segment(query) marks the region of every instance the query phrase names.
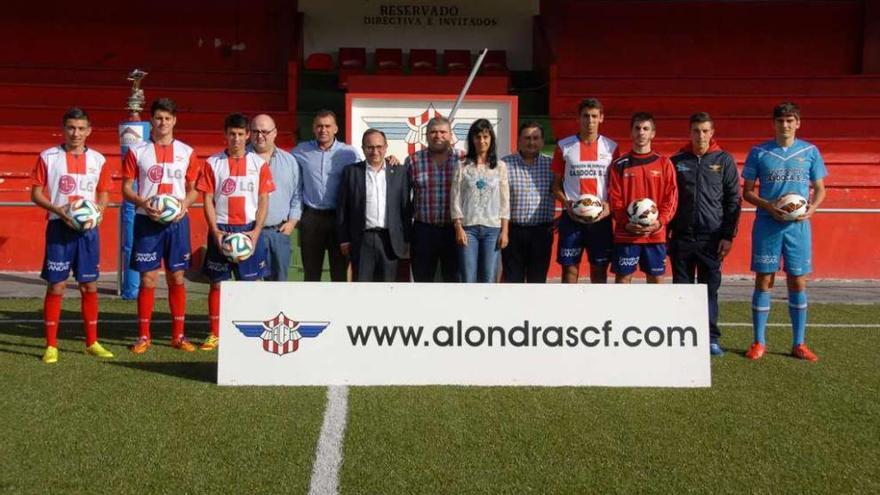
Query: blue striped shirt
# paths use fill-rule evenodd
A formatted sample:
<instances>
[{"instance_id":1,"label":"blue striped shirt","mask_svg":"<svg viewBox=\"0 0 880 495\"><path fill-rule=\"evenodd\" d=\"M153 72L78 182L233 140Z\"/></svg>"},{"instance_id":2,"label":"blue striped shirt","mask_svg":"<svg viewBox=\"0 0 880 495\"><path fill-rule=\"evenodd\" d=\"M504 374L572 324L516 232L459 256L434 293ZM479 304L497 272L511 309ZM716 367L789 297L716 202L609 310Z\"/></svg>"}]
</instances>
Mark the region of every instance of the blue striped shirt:
<instances>
[{"instance_id":1,"label":"blue striped shirt","mask_svg":"<svg viewBox=\"0 0 880 495\"><path fill-rule=\"evenodd\" d=\"M508 164L508 170L510 193L510 222L519 225L536 225L553 221L555 210L555 199L551 190L553 175L551 167L551 157L540 153L531 165L526 164L519 153L514 153L501 159Z\"/></svg>"},{"instance_id":2,"label":"blue striped shirt","mask_svg":"<svg viewBox=\"0 0 880 495\"><path fill-rule=\"evenodd\" d=\"M352 146L334 139L333 145L327 150L321 149L315 140L301 143L294 148L292 153L300 168L302 179L303 202L306 206L316 209L328 210L336 208L338 191L343 169L348 165L356 163L365 159L360 150Z\"/></svg>"},{"instance_id":3,"label":"blue striped shirt","mask_svg":"<svg viewBox=\"0 0 880 495\"><path fill-rule=\"evenodd\" d=\"M269 160L269 165L276 188L269 196L269 203L265 225L272 226L280 224L288 220L299 220L302 212L302 184L300 168L295 158L288 152L276 147ZM256 153L253 147L249 146L248 150Z\"/></svg>"}]
</instances>

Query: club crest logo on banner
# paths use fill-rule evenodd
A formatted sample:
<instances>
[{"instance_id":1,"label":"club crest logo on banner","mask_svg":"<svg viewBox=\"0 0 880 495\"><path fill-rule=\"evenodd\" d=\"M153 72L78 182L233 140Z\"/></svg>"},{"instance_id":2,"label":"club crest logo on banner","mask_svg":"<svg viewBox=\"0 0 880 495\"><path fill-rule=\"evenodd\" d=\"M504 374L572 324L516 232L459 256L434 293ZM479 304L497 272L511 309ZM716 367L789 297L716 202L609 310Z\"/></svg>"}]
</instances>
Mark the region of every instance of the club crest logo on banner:
<instances>
[{"instance_id":1,"label":"club crest logo on banner","mask_svg":"<svg viewBox=\"0 0 880 495\"><path fill-rule=\"evenodd\" d=\"M273 318L261 321L233 321L233 325L246 337L259 338L265 351L279 356L298 351L300 340L304 338L315 338L325 330L330 322L312 322L296 321L287 317L282 311Z\"/></svg>"},{"instance_id":2,"label":"club crest logo on banner","mask_svg":"<svg viewBox=\"0 0 880 495\"><path fill-rule=\"evenodd\" d=\"M347 135L351 142L359 143L364 132L371 127L385 133L388 143L388 154L403 158L427 147L426 133L428 121L436 117L447 117L455 101L456 95L348 94L347 99ZM515 119L517 103L515 96L491 96L469 95L452 124L452 146L465 151L468 130L474 119L483 118L489 120L495 130L497 139L497 151L499 158L515 151L516 123Z\"/></svg>"}]
</instances>

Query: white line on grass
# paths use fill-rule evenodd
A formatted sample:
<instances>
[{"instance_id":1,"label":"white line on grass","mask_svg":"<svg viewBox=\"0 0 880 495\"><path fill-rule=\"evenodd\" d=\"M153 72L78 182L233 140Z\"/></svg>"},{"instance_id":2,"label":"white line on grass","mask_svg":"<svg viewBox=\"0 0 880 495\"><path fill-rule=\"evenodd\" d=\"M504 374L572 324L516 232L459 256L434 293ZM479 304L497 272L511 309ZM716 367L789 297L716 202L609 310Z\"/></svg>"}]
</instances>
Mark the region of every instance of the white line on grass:
<instances>
[{"instance_id":1,"label":"white line on grass","mask_svg":"<svg viewBox=\"0 0 880 495\"><path fill-rule=\"evenodd\" d=\"M818 328L880 328L880 324L817 323L808 323L807 327ZM0 319L0 324L8 323L19 324L37 324L45 322L41 319ZM105 324L113 323L134 324L138 323L136 319L121 319L105 320L99 319L98 322ZM748 322L719 322L719 326L736 327L752 327L752 323ZM186 320L186 324L196 324L201 325L208 324L209 320ZM81 319L66 319L59 322L62 324L72 324L81 323ZM772 327L790 327L790 323L768 323L767 326ZM152 323L163 324L170 324L173 320L152 320Z\"/></svg>"},{"instance_id":2,"label":"white line on grass","mask_svg":"<svg viewBox=\"0 0 880 495\"><path fill-rule=\"evenodd\" d=\"M309 495L334 495L338 493L339 472L342 462L342 450L347 418L348 386L330 386L327 390L327 404L320 433L310 482Z\"/></svg>"}]
</instances>

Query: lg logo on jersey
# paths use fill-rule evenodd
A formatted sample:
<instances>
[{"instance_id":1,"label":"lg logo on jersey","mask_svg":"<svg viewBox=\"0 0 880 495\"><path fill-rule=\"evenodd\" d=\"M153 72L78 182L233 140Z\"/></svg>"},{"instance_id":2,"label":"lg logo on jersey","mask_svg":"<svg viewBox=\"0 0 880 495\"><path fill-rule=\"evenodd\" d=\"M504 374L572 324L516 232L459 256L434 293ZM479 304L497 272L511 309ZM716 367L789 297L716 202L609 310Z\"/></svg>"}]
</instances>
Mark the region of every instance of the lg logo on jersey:
<instances>
[{"instance_id":1,"label":"lg logo on jersey","mask_svg":"<svg viewBox=\"0 0 880 495\"><path fill-rule=\"evenodd\" d=\"M59 180L59 191L63 194L70 194L74 192L79 185L79 191L84 192L94 192L96 188L96 181L94 177L86 176L82 177L78 182L74 176L68 175L62 175Z\"/></svg>"},{"instance_id":2,"label":"lg logo on jersey","mask_svg":"<svg viewBox=\"0 0 880 495\"><path fill-rule=\"evenodd\" d=\"M59 191L64 194L70 194L75 190L76 186L76 181L73 177L68 175L65 175L60 178L59 183Z\"/></svg>"},{"instance_id":3,"label":"lg logo on jersey","mask_svg":"<svg viewBox=\"0 0 880 495\"><path fill-rule=\"evenodd\" d=\"M184 178L183 170L170 168L159 165L153 165L148 171L147 175L151 182L156 183L160 183L164 177L171 180L179 180Z\"/></svg>"},{"instance_id":4,"label":"lg logo on jersey","mask_svg":"<svg viewBox=\"0 0 880 495\"><path fill-rule=\"evenodd\" d=\"M224 180L221 186L221 193L225 195L231 195L235 190L235 182L232 178L228 178Z\"/></svg>"},{"instance_id":5,"label":"lg logo on jersey","mask_svg":"<svg viewBox=\"0 0 880 495\"><path fill-rule=\"evenodd\" d=\"M224 195L230 195L237 190L244 192L253 192L255 189L253 181L248 181L242 180L237 183L234 179L230 178L226 178L223 182L221 186L221 193Z\"/></svg>"}]
</instances>

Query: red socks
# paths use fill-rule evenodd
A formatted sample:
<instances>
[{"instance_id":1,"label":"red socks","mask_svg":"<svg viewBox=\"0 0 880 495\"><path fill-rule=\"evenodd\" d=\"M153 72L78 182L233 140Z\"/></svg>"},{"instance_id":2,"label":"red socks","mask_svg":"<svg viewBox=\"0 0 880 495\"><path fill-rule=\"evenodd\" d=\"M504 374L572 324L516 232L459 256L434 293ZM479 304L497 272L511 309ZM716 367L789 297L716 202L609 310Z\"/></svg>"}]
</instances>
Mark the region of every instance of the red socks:
<instances>
[{"instance_id":1,"label":"red socks","mask_svg":"<svg viewBox=\"0 0 880 495\"><path fill-rule=\"evenodd\" d=\"M137 301L138 307L138 319L139 337L148 339L151 337L150 330L151 318L154 307L154 296L155 288L149 288L142 286L139 289Z\"/></svg>"},{"instance_id":2,"label":"red socks","mask_svg":"<svg viewBox=\"0 0 880 495\"><path fill-rule=\"evenodd\" d=\"M43 313L45 324L46 342L47 346L57 347L57 335L60 317L63 295L59 294L52 294L47 292L44 299L44 309ZM98 297L97 292L81 292L81 312L84 330L86 337L86 346L90 346L97 341Z\"/></svg>"},{"instance_id":3,"label":"red socks","mask_svg":"<svg viewBox=\"0 0 880 495\"><path fill-rule=\"evenodd\" d=\"M47 346L57 347L57 335L63 296L62 294L53 294L46 292L44 300L44 307L43 314L45 326L45 333Z\"/></svg>"},{"instance_id":4,"label":"red socks","mask_svg":"<svg viewBox=\"0 0 880 495\"><path fill-rule=\"evenodd\" d=\"M81 304L81 310L86 339L86 347L90 346L97 341L98 298L97 292L86 292L84 291L80 293L82 297Z\"/></svg>"},{"instance_id":5,"label":"red socks","mask_svg":"<svg viewBox=\"0 0 880 495\"><path fill-rule=\"evenodd\" d=\"M211 334L219 338L219 320L220 298L220 289L212 287L209 292L209 302L208 300L210 326Z\"/></svg>"},{"instance_id":6,"label":"red socks","mask_svg":"<svg viewBox=\"0 0 880 495\"><path fill-rule=\"evenodd\" d=\"M172 317L172 339L181 339L184 335L184 327L186 308L186 291L184 283L179 285L170 285L168 288L168 297L170 310Z\"/></svg>"}]
</instances>

